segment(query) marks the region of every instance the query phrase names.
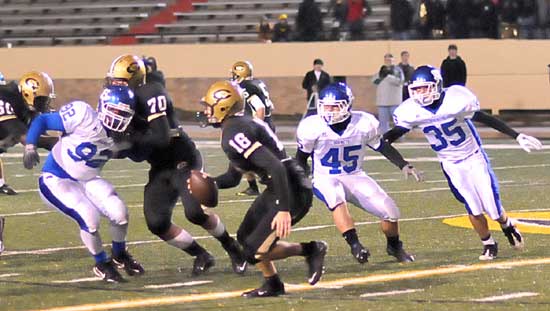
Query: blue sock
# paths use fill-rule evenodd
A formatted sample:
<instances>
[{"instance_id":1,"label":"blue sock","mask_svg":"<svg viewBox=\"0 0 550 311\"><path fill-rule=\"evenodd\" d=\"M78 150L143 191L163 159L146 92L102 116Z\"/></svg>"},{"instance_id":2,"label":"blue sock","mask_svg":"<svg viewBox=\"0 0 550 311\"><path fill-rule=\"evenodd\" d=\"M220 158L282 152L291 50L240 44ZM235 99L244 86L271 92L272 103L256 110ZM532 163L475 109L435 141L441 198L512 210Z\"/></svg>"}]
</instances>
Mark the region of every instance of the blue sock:
<instances>
[{"instance_id":1,"label":"blue sock","mask_svg":"<svg viewBox=\"0 0 550 311\"><path fill-rule=\"evenodd\" d=\"M98 263L103 263L108 261L108 259L107 255L105 251L103 251L95 255L93 255L93 256L97 264Z\"/></svg>"},{"instance_id":2,"label":"blue sock","mask_svg":"<svg viewBox=\"0 0 550 311\"><path fill-rule=\"evenodd\" d=\"M124 241L120 242L112 241L112 248L113 256L117 256L122 253L126 250L126 242Z\"/></svg>"}]
</instances>

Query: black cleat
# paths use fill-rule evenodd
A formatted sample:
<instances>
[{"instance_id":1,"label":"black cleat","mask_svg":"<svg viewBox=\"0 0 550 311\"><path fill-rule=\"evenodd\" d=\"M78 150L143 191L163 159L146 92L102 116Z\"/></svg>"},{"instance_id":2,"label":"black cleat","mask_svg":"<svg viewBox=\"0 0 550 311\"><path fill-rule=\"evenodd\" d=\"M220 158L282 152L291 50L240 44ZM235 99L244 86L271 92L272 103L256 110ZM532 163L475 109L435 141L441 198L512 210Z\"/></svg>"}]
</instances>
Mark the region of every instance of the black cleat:
<instances>
[{"instance_id":1,"label":"black cleat","mask_svg":"<svg viewBox=\"0 0 550 311\"><path fill-rule=\"evenodd\" d=\"M258 189L253 189L250 187L242 191L237 193L236 195L241 196L258 196L260 194Z\"/></svg>"},{"instance_id":2,"label":"black cleat","mask_svg":"<svg viewBox=\"0 0 550 311\"><path fill-rule=\"evenodd\" d=\"M233 242L226 250L231 260L232 268L235 273L241 275L245 273L247 269L248 264L241 249L241 248L236 240L233 241Z\"/></svg>"},{"instance_id":3,"label":"black cleat","mask_svg":"<svg viewBox=\"0 0 550 311\"><path fill-rule=\"evenodd\" d=\"M114 263L110 260L106 262L98 263L93 267L93 271L96 276L102 279L107 282L118 283L127 282L120 274L117 270Z\"/></svg>"},{"instance_id":4,"label":"black cleat","mask_svg":"<svg viewBox=\"0 0 550 311\"><path fill-rule=\"evenodd\" d=\"M502 230L504 234L507 238L510 244L514 249L521 250L524 248L524 241L523 237L517 228L516 228L514 224L513 226L509 226L508 228L503 228Z\"/></svg>"},{"instance_id":5,"label":"black cleat","mask_svg":"<svg viewBox=\"0 0 550 311\"><path fill-rule=\"evenodd\" d=\"M116 267L120 269L124 269L128 275L132 276L136 275L140 275L144 273L144 269L140 263L136 260L125 250L117 256L113 255L112 260Z\"/></svg>"},{"instance_id":6,"label":"black cleat","mask_svg":"<svg viewBox=\"0 0 550 311\"><path fill-rule=\"evenodd\" d=\"M0 217L0 255L4 250L3 238L3 234L5 223L5 219L4 217Z\"/></svg>"},{"instance_id":7,"label":"black cleat","mask_svg":"<svg viewBox=\"0 0 550 311\"><path fill-rule=\"evenodd\" d=\"M327 252L328 246L326 242L322 241L313 241L309 243L314 243L315 247L311 254L306 257L306 262L309 268L308 281L309 284L312 285L316 284L321 278L325 270L324 261Z\"/></svg>"},{"instance_id":8,"label":"black cleat","mask_svg":"<svg viewBox=\"0 0 550 311\"><path fill-rule=\"evenodd\" d=\"M479 260L485 261L494 259L497 257L498 249L498 243L495 242L495 244L485 245L484 246L483 253L479 256Z\"/></svg>"},{"instance_id":9,"label":"black cleat","mask_svg":"<svg viewBox=\"0 0 550 311\"><path fill-rule=\"evenodd\" d=\"M368 249L365 248L359 243L355 244L351 247L351 252L355 259L361 264L368 262L368 258L370 257L370 253Z\"/></svg>"},{"instance_id":10,"label":"black cleat","mask_svg":"<svg viewBox=\"0 0 550 311\"><path fill-rule=\"evenodd\" d=\"M0 194L9 195L17 195L17 192L10 187L9 185L5 184L0 187Z\"/></svg>"},{"instance_id":11,"label":"black cleat","mask_svg":"<svg viewBox=\"0 0 550 311\"><path fill-rule=\"evenodd\" d=\"M279 286L275 287L272 286L267 284L267 282L264 282L261 287L256 289L245 292L241 294L242 297L251 298L252 298L275 297L281 295L285 295L285 291L284 284L280 281Z\"/></svg>"},{"instance_id":12,"label":"black cleat","mask_svg":"<svg viewBox=\"0 0 550 311\"><path fill-rule=\"evenodd\" d=\"M399 261L397 262L412 262L416 261L414 255L408 254L403 248L402 243L403 242L399 241L399 247L395 248L392 247L388 245L387 247L387 251L388 255L393 256Z\"/></svg>"},{"instance_id":13,"label":"black cleat","mask_svg":"<svg viewBox=\"0 0 550 311\"><path fill-rule=\"evenodd\" d=\"M209 253L205 251L204 253L198 255L195 259L193 265L192 276L198 276L208 271L215 264L215 260L213 256Z\"/></svg>"}]
</instances>

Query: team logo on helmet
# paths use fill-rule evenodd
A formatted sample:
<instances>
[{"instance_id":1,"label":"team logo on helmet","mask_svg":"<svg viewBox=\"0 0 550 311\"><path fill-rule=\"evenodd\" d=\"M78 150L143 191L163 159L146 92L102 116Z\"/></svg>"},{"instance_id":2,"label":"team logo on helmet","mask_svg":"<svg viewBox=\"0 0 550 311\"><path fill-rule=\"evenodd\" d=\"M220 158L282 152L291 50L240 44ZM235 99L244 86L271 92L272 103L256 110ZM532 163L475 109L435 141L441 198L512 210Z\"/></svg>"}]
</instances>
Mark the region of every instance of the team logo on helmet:
<instances>
[{"instance_id":1,"label":"team logo on helmet","mask_svg":"<svg viewBox=\"0 0 550 311\"><path fill-rule=\"evenodd\" d=\"M34 93L39 87L39 82L35 79L33 78L29 78L25 80L25 84L33 90Z\"/></svg>"},{"instance_id":2,"label":"team logo on helmet","mask_svg":"<svg viewBox=\"0 0 550 311\"><path fill-rule=\"evenodd\" d=\"M127 68L127 72L132 74L138 72L140 67L138 66L140 65L136 62L132 62Z\"/></svg>"},{"instance_id":3,"label":"team logo on helmet","mask_svg":"<svg viewBox=\"0 0 550 311\"><path fill-rule=\"evenodd\" d=\"M224 89L220 89L213 93L213 97L217 100L215 101L218 102L222 100L227 99L231 97L231 92L228 90Z\"/></svg>"}]
</instances>

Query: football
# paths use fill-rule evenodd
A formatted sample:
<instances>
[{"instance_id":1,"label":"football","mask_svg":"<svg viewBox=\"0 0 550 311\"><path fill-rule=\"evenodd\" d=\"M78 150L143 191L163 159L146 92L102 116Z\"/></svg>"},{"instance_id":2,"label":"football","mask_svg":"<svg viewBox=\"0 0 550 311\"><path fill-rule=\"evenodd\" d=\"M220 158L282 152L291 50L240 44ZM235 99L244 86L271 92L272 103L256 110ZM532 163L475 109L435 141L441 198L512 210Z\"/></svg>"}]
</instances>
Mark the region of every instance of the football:
<instances>
[{"instance_id":1,"label":"football","mask_svg":"<svg viewBox=\"0 0 550 311\"><path fill-rule=\"evenodd\" d=\"M196 170L192 170L188 181L189 189L192 196L196 198L201 204L207 207L213 207L217 206L218 202L218 190L215 181L207 174L203 172Z\"/></svg>"}]
</instances>

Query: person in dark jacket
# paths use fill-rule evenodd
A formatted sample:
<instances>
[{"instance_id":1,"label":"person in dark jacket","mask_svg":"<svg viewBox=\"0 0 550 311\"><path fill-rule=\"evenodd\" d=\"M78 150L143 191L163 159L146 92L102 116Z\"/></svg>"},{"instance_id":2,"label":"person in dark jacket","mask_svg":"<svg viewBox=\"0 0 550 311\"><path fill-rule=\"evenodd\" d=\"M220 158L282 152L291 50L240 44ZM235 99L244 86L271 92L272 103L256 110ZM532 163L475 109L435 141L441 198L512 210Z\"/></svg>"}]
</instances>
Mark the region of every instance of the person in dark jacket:
<instances>
[{"instance_id":1,"label":"person in dark jacket","mask_svg":"<svg viewBox=\"0 0 550 311\"><path fill-rule=\"evenodd\" d=\"M408 0L392 0L391 2L390 9L391 25L393 32L393 38L397 40L406 40L410 39L410 34L409 32L412 24L412 20L414 12L412 7Z\"/></svg>"},{"instance_id":2,"label":"person in dark jacket","mask_svg":"<svg viewBox=\"0 0 550 311\"><path fill-rule=\"evenodd\" d=\"M409 61L410 56L409 52L405 50L401 52L401 61L398 65L401 69L403 73L404 77L403 90L402 102L409 98L408 85L413 73L414 73L415 67L410 64Z\"/></svg>"},{"instance_id":3,"label":"person in dark jacket","mask_svg":"<svg viewBox=\"0 0 550 311\"><path fill-rule=\"evenodd\" d=\"M445 59L443 61L441 65L441 72L443 80L443 86L444 88L448 87L452 85L459 85L466 86L467 72L465 63L457 53L457 45L451 44L448 48L449 56Z\"/></svg>"},{"instance_id":4,"label":"person in dark jacket","mask_svg":"<svg viewBox=\"0 0 550 311\"><path fill-rule=\"evenodd\" d=\"M479 16L480 23L480 29L483 37L495 39L498 39L498 17L497 10L496 6L492 0L481 0L480 17Z\"/></svg>"},{"instance_id":5,"label":"person in dark jacket","mask_svg":"<svg viewBox=\"0 0 550 311\"><path fill-rule=\"evenodd\" d=\"M418 21L418 28L417 28L420 39L433 39L435 33L438 37L442 36L443 30L445 27L445 8L441 0L420 0L417 13Z\"/></svg>"},{"instance_id":6,"label":"person in dark jacket","mask_svg":"<svg viewBox=\"0 0 550 311\"><path fill-rule=\"evenodd\" d=\"M329 40L333 41L337 41L343 39L343 35L342 33L346 28L347 8L347 4L346 0L331 0L329 4L328 11L328 15L332 17L332 21L331 32Z\"/></svg>"},{"instance_id":7,"label":"person in dark jacket","mask_svg":"<svg viewBox=\"0 0 550 311\"><path fill-rule=\"evenodd\" d=\"M321 11L318 4L313 0L305 0L300 4L296 18L296 22L297 30L299 33L299 39L302 41L317 41L322 39L323 27L323 23L322 18Z\"/></svg>"},{"instance_id":8,"label":"person in dark jacket","mask_svg":"<svg viewBox=\"0 0 550 311\"><path fill-rule=\"evenodd\" d=\"M288 23L288 18L287 14L281 14L278 19L280 20L274 25L272 41L275 42L287 42L291 41L291 37L292 29L290 25Z\"/></svg>"},{"instance_id":9,"label":"person in dark jacket","mask_svg":"<svg viewBox=\"0 0 550 311\"><path fill-rule=\"evenodd\" d=\"M317 93L325 87L331 83L331 78L329 74L323 70L324 62L320 59L315 59L313 63L313 70L307 72L303 80L302 85L303 89L307 90L307 99L308 105L306 114L316 114L316 107L315 100L312 100L312 94Z\"/></svg>"}]
</instances>

